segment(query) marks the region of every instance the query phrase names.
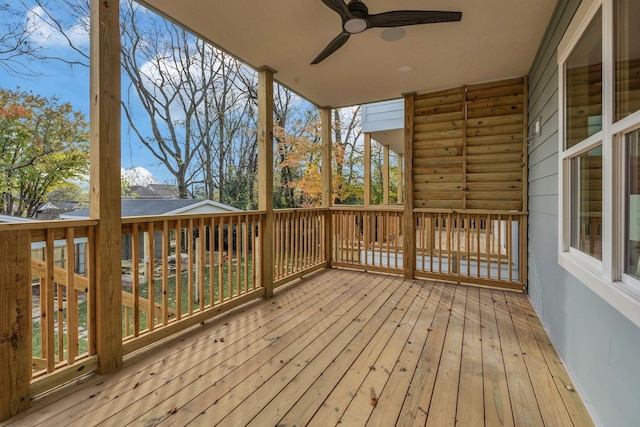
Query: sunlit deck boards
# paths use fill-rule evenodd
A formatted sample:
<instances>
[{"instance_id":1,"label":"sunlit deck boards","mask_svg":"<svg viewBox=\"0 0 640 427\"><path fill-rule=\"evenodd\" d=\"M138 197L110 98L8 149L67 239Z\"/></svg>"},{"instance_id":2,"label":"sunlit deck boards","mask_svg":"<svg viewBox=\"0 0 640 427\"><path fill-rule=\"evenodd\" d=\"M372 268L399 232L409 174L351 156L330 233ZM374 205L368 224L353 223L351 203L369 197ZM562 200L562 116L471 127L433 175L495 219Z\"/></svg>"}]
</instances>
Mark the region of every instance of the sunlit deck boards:
<instances>
[{"instance_id":1,"label":"sunlit deck boards","mask_svg":"<svg viewBox=\"0 0 640 427\"><path fill-rule=\"evenodd\" d=\"M300 285L279 293L275 297L200 328L187 336L161 345L113 375L86 380L82 388L71 388L35 403L30 411L9 421L9 425L180 425L235 426L367 425L374 426L443 425L514 425L583 426L592 424L582 404L525 295L418 280L411 283L398 277L343 270L327 270L304 279Z\"/></svg>"}]
</instances>

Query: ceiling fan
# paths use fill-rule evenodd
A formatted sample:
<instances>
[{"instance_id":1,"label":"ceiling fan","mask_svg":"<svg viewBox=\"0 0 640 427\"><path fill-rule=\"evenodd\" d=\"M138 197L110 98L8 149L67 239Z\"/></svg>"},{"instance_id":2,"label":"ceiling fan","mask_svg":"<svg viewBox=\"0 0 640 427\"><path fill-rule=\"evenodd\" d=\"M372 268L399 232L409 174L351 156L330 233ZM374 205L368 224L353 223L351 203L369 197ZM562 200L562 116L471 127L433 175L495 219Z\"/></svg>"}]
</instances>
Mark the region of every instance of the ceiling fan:
<instances>
[{"instance_id":1,"label":"ceiling fan","mask_svg":"<svg viewBox=\"0 0 640 427\"><path fill-rule=\"evenodd\" d=\"M352 0L347 4L342 0L321 0L325 5L340 15L342 22L342 32L330 42L320 54L312 61L311 65L318 64L343 46L352 34L357 34L371 28L399 27L404 26L435 23L461 21L462 12L432 11L404 10L393 11L376 14L369 14L367 6L360 0Z\"/></svg>"}]
</instances>

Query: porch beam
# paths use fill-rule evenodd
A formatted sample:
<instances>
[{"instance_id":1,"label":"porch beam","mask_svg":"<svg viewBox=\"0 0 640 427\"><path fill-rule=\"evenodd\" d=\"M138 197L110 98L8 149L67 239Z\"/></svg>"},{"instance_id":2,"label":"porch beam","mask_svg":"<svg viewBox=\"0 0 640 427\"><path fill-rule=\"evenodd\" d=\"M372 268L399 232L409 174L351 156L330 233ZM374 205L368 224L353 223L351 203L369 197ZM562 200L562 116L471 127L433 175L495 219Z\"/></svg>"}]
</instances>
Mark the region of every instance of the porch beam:
<instances>
[{"instance_id":1,"label":"porch beam","mask_svg":"<svg viewBox=\"0 0 640 427\"><path fill-rule=\"evenodd\" d=\"M30 391L32 342L30 307L31 303L31 233L27 231L6 231L0 233L0 258L2 262L0 273L0 391L0 422L30 408Z\"/></svg>"},{"instance_id":2,"label":"porch beam","mask_svg":"<svg viewBox=\"0 0 640 427\"><path fill-rule=\"evenodd\" d=\"M263 221L260 250L261 257L260 264L260 282L265 291L265 295L268 299L273 296L273 231L274 227L273 206L273 121L274 103L273 94L274 70L264 67L258 70L258 183L259 187L258 196L258 205L260 210L266 213Z\"/></svg>"},{"instance_id":3,"label":"porch beam","mask_svg":"<svg viewBox=\"0 0 640 427\"><path fill-rule=\"evenodd\" d=\"M365 133L364 136L364 206L369 206L371 203L371 133Z\"/></svg>"},{"instance_id":4,"label":"porch beam","mask_svg":"<svg viewBox=\"0 0 640 427\"><path fill-rule=\"evenodd\" d=\"M403 247L404 260L403 258L404 274L405 279L413 279L415 267L415 236L416 230L413 212L414 205L413 188L413 144L414 122L414 110L415 92L408 94L404 94L404 101L405 111L404 118L405 122L404 147L405 158L404 173L404 197L405 201L404 208Z\"/></svg>"},{"instance_id":5,"label":"porch beam","mask_svg":"<svg viewBox=\"0 0 640 427\"><path fill-rule=\"evenodd\" d=\"M92 0L90 6L91 49L90 86L91 99L90 116L90 218L99 220L95 236L95 261L94 265L96 314L95 319L95 340L99 374L105 374L122 366L121 263L121 147L121 89L119 3L115 1L102 1Z\"/></svg>"},{"instance_id":6,"label":"porch beam","mask_svg":"<svg viewBox=\"0 0 640 427\"><path fill-rule=\"evenodd\" d=\"M329 107L320 108L321 124L322 156L322 207L327 209L325 220L324 249L327 266L331 266L332 256L332 238L333 234L332 229L332 213L330 210L332 203L332 132L331 112L333 110Z\"/></svg>"}]
</instances>

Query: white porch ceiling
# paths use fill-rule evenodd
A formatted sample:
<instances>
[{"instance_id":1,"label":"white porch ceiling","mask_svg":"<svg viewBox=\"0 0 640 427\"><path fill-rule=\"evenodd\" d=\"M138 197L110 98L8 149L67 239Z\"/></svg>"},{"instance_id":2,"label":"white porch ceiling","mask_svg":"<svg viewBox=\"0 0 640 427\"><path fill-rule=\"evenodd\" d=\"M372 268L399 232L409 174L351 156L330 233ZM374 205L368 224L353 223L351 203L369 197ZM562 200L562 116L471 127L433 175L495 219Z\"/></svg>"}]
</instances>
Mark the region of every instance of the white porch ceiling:
<instances>
[{"instance_id":1,"label":"white porch ceiling","mask_svg":"<svg viewBox=\"0 0 640 427\"><path fill-rule=\"evenodd\" d=\"M462 11L462 22L432 24L406 27L406 36L397 42L386 42L379 37L383 29L370 29L361 34L353 35L343 47L318 65L310 65L311 60L341 31L341 22L338 15L318 0L142 0L145 4L256 68L266 66L276 71L275 79L319 106L340 107L396 98L407 92L424 92L527 74L557 0L394 0L365 0L370 14L403 9ZM413 68L408 72L398 72L399 68L408 65Z\"/></svg>"}]
</instances>

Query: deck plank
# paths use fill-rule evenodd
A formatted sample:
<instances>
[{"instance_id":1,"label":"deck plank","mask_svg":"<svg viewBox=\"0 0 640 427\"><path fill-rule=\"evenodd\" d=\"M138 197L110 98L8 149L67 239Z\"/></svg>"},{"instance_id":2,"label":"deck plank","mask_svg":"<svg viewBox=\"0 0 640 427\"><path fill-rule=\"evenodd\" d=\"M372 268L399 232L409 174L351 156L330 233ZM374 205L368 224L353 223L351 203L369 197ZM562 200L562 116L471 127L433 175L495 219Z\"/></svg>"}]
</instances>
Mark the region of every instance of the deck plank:
<instances>
[{"instance_id":1,"label":"deck plank","mask_svg":"<svg viewBox=\"0 0 640 427\"><path fill-rule=\"evenodd\" d=\"M417 366L422 349L422 344L426 339L434 319L443 287L439 286L433 290L425 304L419 318L408 339L385 387L379 399L369 420L371 425L394 425L397 421Z\"/></svg>"},{"instance_id":2,"label":"deck plank","mask_svg":"<svg viewBox=\"0 0 640 427\"><path fill-rule=\"evenodd\" d=\"M426 299L422 298L416 298L407 309L401 323L398 324L388 344L378 358L372 362L370 370L363 383L357 388L353 388L353 398L340 418L339 423L346 425L365 425L377 402L398 359L401 350L404 346L419 316Z\"/></svg>"},{"instance_id":3,"label":"deck plank","mask_svg":"<svg viewBox=\"0 0 640 427\"><path fill-rule=\"evenodd\" d=\"M579 396L526 296L505 291L469 287L426 280L405 281L401 277L346 270L326 269L303 279L295 286L278 290L274 298L251 304L129 358L122 370L102 378L94 375L33 402L33 408L0 425L20 426L51 425L91 426L96 425L235 425L323 426L330 425L459 425L472 426L563 425L588 426L593 424Z\"/></svg>"},{"instance_id":4,"label":"deck plank","mask_svg":"<svg viewBox=\"0 0 640 427\"><path fill-rule=\"evenodd\" d=\"M531 383L531 379L523 358L522 350L516 335L514 326L511 320L506 303L504 292L493 291L493 297L497 323L500 336L506 374L515 426L540 426L544 425L537 400Z\"/></svg>"},{"instance_id":5,"label":"deck plank","mask_svg":"<svg viewBox=\"0 0 640 427\"><path fill-rule=\"evenodd\" d=\"M436 314L432 323L425 343L411 384L404 403L398 418L398 425L425 425L432 397L445 339L449 320L455 291L455 285L446 284L436 310Z\"/></svg>"},{"instance_id":6,"label":"deck plank","mask_svg":"<svg viewBox=\"0 0 640 427\"><path fill-rule=\"evenodd\" d=\"M460 426L484 426L484 406L482 352L482 338L480 319L480 290L476 288L468 288L465 313L463 343L460 370L460 376L458 396L458 404L456 418Z\"/></svg>"},{"instance_id":7,"label":"deck plank","mask_svg":"<svg viewBox=\"0 0 640 427\"><path fill-rule=\"evenodd\" d=\"M484 386L485 420L485 426L513 426L514 423L506 377L501 344L501 338L498 332L495 309L491 293L483 290L480 297L481 313L483 378Z\"/></svg>"},{"instance_id":8,"label":"deck plank","mask_svg":"<svg viewBox=\"0 0 640 427\"><path fill-rule=\"evenodd\" d=\"M286 385L281 392L258 412L248 425L258 427L266 425L283 425L281 418L295 406L299 412L304 409L298 399L308 391L313 400L308 399L306 407L313 411L311 415L316 411L320 403L325 399L318 399L327 396L335 382L330 379L339 379L367 345L386 323L393 322L392 313L401 311L401 307L408 306L415 297L417 292L416 288L403 284L401 279L397 278L390 285L404 287L406 292L403 296L401 290L393 294L403 297L399 301L389 297L374 316L367 318L360 316L352 320L360 327L346 345L341 345L340 341L336 340L320 352L316 358L301 372ZM302 414L297 414L295 424L303 424L300 418Z\"/></svg>"},{"instance_id":9,"label":"deck plank","mask_svg":"<svg viewBox=\"0 0 640 427\"><path fill-rule=\"evenodd\" d=\"M370 292L361 300L362 310L351 310L342 317L323 333L322 337L316 339L299 353L296 357L284 363L277 373L253 391L252 396L247 398L256 404L252 407L238 406L221 421L221 425L244 425L256 417L261 408L268 406L274 395L280 392L303 371L309 371L316 379L328 366L349 344L359 333L363 322L373 330L381 325L386 313L393 309L394 304L392 297L401 283L393 280L383 280L378 287L385 289L374 298L368 299L374 293ZM211 421L210 417L202 417L202 423ZM259 425L266 425L261 420L257 420ZM378 320L378 315L383 318Z\"/></svg>"},{"instance_id":10,"label":"deck plank","mask_svg":"<svg viewBox=\"0 0 640 427\"><path fill-rule=\"evenodd\" d=\"M352 366L322 403L312 420L308 420L313 426L314 420L317 425L322 425L324 420L327 425L336 424L354 395L354 390L361 386L369 372L384 350L396 329L403 321L406 311L400 308L394 312L394 317L388 322L384 326ZM437 305L439 299L442 292L442 286L429 283L420 287L430 292L429 298L432 304ZM295 418L295 412L281 420L281 424L288 425L305 423L306 419L302 418ZM401 308L405 303L401 302ZM421 344L417 342L418 347Z\"/></svg>"},{"instance_id":11,"label":"deck plank","mask_svg":"<svg viewBox=\"0 0 640 427\"><path fill-rule=\"evenodd\" d=\"M258 353L249 355L246 350L240 353L240 357L220 365L222 373L218 375L208 370L195 369L195 372L207 372L196 378L178 393L169 387L165 387L167 393L171 394L165 401L164 407L151 406L141 413L137 413L139 423L158 423L167 417L168 412L175 408L175 413L167 421L174 425L184 425L200 415L203 411L207 412L207 425L213 425L221 420L242 401L241 397L247 397L264 381L280 369L283 361L293 358L308 345L321 338L326 340L330 336L325 332L351 310L366 306L367 298L372 299L382 291L375 287L381 281L378 277L373 280L367 280L366 275L359 275L346 295L324 307L315 308L315 313L307 319L293 318L285 323L289 329L288 333L283 335L275 334L262 340L267 345ZM366 291L367 297L361 298Z\"/></svg>"},{"instance_id":12,"label":"deck plank","mask_svg":"<svg viewBox=\"0 0 640 427\"><path fill-rule=\"evenodd\" d=\"M271 303L242 310L230 316L222 316L212 327L216 332L209 330L193 334L186 338L161 344L153 348L153 363L126 363L129 368L121 370L103 379L96 376L88 380L81 380L85 386L85 393L76 392L67 396L54 394L34 403L31 410L11 420L17 421L28 414L31 425L45 424L49 425L58 423L65 425L85 415L90 414L103 405L109 405L114 399L132 389L133 385L138 384L135 395L143 395L145 382L159 378L154 374L179 361L187 363L191 360L197 361L214 343L210 336L226 336L229 343L241 340L250 342L261 338L273 329L274 319L284 315L294 315L308 309L308 302L312 300L321 300L328 297L336 298L336 292L320 274L309 278L310 288L294 288L290 292L277 295ZM351 280L357 273L344 270L335 280ZM291 307L291 312L278 309L276 304L285 304ZM165 375L178 375L178 370L165 372ZM169 381L170 377L165 376L165 381ZM119 408L115 407L110 412Z\"/></svg>"},{"instance_id":13,"label":"deck plank","mask_svg":"<svg viewBox=\"0 0 640 427\"><path fill-rule=\"evenodd\" d=\"M434 387L433 395L429 409L429 415L427 422L427 427L452 426L456 425L456 415L462 347L463 341L464 323L467 288L462 286L456 288L453 302L449 311L450 316L444 345Z\"/></svg>"},{"instance_id":14,"label":"deck plank","mask_svg":"<svg viewBox=\"0 0 640 427\"><path fill-rule=\"evenodd\" d=\"M519 343L522 350L523 358L526 365L540 410L545 425L555 425L570 426L572 421L561 398L557 387L545 362L544 357L535 339L525 316L515 295L505 294L507 304Z\"/></svg>"},{"instance_id":15,"label":"deck plank","mask_svg":"<svg viewBox=\"0 0 640 427\"><path fill-rule=\"evenodd\" d=\"M572 382L560 359L533 308L530 302L525 297L519 300L521 309L526 315L535 338L542 352L546 364L556 385L573 422L573 426L586 427L593 426L594 424L583 402L573 386Z\"/></svg>"},{"instance_id":16,"label":"deck plank","mask_svg":"<svg viewBox=\"0 0 640 427\"><path fill-rule=\"evenodd\" d=\"M283 300L269 306L270 312L259 321L253 322L240 321L242 317L238 316L239 321L230 323L215 331L201 337L198 342L184 347L170 357L161 359L150 367L142 369L139 373L104 391L95 402L90 399L78 403L73 411L67 411L62 419L56 416L52 421L64 423L75 422L96 424L100 421L111 419L117 416L119 420L126 420L129 413L157 406L153 402L161 397L163 389L174 389L196 380L202 371L208 372L215 371L217 361L225 361L231 359L244 349L242 356L246 357L260 350L265 336L276 335L286 332L279 329L271 330L271 322L280 317L278 324L298 313L302 321L310 311L307 304L298 305L300 310L284 311L278 307L286 301L286 295L283 295ZM334 301L338 297L327 288L321 295L302 296L310 299L322 295L327 302ZM188 369L197 366L202 370ZM245 350L246 345L250 345L249 350ZM168 383L172 387L162 387ZM152 395L157 396L153 399L148 399ZM222 337L226 344L219 341ZM142 404L133 404L142 400ZM243 343L241 348L237 343ZM165 409L165 414L171 407ZM188 368L183 371L182 366ZM110 383L113 377L109 377Z\"/></svg>"}]
</instances>

